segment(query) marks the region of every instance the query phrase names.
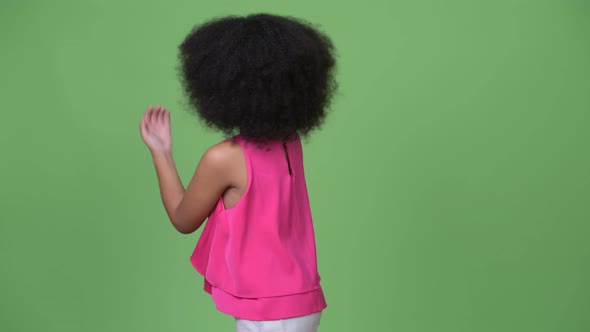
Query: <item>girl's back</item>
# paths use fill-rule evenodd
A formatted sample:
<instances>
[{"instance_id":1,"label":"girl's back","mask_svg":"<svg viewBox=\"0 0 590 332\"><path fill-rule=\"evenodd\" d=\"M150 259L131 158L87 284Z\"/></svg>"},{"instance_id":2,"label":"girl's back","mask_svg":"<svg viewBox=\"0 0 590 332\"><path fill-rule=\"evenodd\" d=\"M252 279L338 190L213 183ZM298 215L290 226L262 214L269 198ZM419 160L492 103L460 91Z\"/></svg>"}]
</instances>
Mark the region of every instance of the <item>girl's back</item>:
<instances>
[{"instance_id":1,"label":"girl's back","mask_svg":"<svg viewBox=\"0 0 590 332\"><path fill-rule=\"evenodd\" d=\"M252 142L239 135L230 139L239 144L244 154L247 183L244 194L231 209L224 206L224 199L220 198L210 216L190 260L197 270L205 276L205 289L211 293L219 309L236 317L257 320L279 319L309 314L322 310L326 305L319 283L320 279L317 268L314 232L304 173L302 148L299 136L285 141ZM243 306L244 299L257 302L256 306Z\"/></svg>"}]
</instances>

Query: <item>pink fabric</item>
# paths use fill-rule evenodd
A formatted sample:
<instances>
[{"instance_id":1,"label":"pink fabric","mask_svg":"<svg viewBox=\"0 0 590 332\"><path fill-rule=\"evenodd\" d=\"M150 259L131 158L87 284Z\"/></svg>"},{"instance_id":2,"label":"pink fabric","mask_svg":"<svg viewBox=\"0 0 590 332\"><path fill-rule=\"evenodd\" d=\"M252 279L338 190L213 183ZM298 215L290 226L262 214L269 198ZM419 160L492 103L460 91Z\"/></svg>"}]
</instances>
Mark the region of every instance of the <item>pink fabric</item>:
<instances>
[{"instance_id":1,"label":"pink fabric","mask_svg":"<svg viewBox=\"0 0 590 332\"><path fill-rule=\"evenodd\" d=\"M290 174L282 143L276 140L262 145L248 141L239 135L232 139L239 143L245 155L248 178L248 183L245 193L234 207L226 209L221 198L209 217L191 258L191 263L205 278L205 290L210 293L219 310L235 317L252 320L269 320L295 317L321 311L326 305L317 268L315 239L304 173L302 147L299 137L286 142L292 174Z\"/></svg>"}]
</instances>

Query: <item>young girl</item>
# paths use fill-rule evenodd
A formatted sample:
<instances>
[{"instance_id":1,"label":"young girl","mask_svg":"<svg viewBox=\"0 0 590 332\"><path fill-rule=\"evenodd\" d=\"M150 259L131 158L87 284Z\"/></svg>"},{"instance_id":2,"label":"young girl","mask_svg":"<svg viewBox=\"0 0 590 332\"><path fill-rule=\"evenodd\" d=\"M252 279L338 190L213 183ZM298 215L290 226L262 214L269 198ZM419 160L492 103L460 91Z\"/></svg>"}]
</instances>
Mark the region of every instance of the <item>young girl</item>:
<instances>
[{"instance_id":1,"label":"young girl","mask_svg":"<svg viewBox=\"0 0 590 332\"><path fill-rule=\"evenodd\" d=\"M199 26L190 33L180 46L181 73L183 84L192 106L206 124L222 131L228 138L208 149L202 157L186 190L180 181L172 156L170 129L170 113L163 107L149 107L141 120L141 136L151 152L157 173L163 204L173 226L183 234L193 233L208 219L190 261L197 271L204 276L204 288L211 296L218 310L236 318L236 331L316 331L322 311L326 306L317 269L315 240L303 166L301 139L322 123L336 86L333 76L334 65L333 46L329 38L303 21L292 18L265 14L256 14L243 17L227 17L213 20Z\"/></svg>"}]
</instances>

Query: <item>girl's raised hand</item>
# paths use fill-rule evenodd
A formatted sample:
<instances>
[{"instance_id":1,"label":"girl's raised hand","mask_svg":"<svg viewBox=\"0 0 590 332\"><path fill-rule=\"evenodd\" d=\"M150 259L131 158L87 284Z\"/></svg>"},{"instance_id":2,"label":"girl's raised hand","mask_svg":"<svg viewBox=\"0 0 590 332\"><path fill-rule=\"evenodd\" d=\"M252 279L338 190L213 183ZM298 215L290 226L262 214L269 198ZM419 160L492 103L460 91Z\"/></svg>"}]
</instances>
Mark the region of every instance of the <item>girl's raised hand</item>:
<instances>
[{"instance_id":1,"label":"girl's raised hand","mask_svg":"<svg viewBox=\"0 0 590 332\"><path fill-rule=\"evenodd\" d=\"M141 120L140 127L141 136L144 142L152 152L158 152L171 153L170 114L165 108L160 106L154 107L149 106Z\"/></svg>"}]
</instances>

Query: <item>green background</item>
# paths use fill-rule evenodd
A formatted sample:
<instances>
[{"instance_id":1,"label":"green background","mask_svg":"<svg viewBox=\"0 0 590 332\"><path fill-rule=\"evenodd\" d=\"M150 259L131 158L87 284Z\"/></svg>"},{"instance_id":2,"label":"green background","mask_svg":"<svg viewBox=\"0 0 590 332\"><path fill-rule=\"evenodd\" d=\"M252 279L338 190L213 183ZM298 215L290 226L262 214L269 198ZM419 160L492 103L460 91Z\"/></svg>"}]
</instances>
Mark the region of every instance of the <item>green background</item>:
<instances>
[{"instance_id":1,"label":"green background","mask_svg":"<svg viewBox=\"0 0 590 332\"><path fill-rule=\"evenodd\" d=\"M187 110L177 77L177 46L194 24L216 16L260 12L293 15L318 23L337 45L340 89L325 127L305 141L308 184L317 234L319 266L329 307L324 312L320 331L590 332L590 155L590 3L584 0L538 1L242 1L0 1L1 200L0 217L0 331L233 331L233 319L217 312L188 260L200 232L188 236L174 232L162 209L150 157L139 136L138 123L147 105L165 104L172 112L175 157L185 184L205 149L223 137L201 126Z\"/></svg>"}]
</instances>

